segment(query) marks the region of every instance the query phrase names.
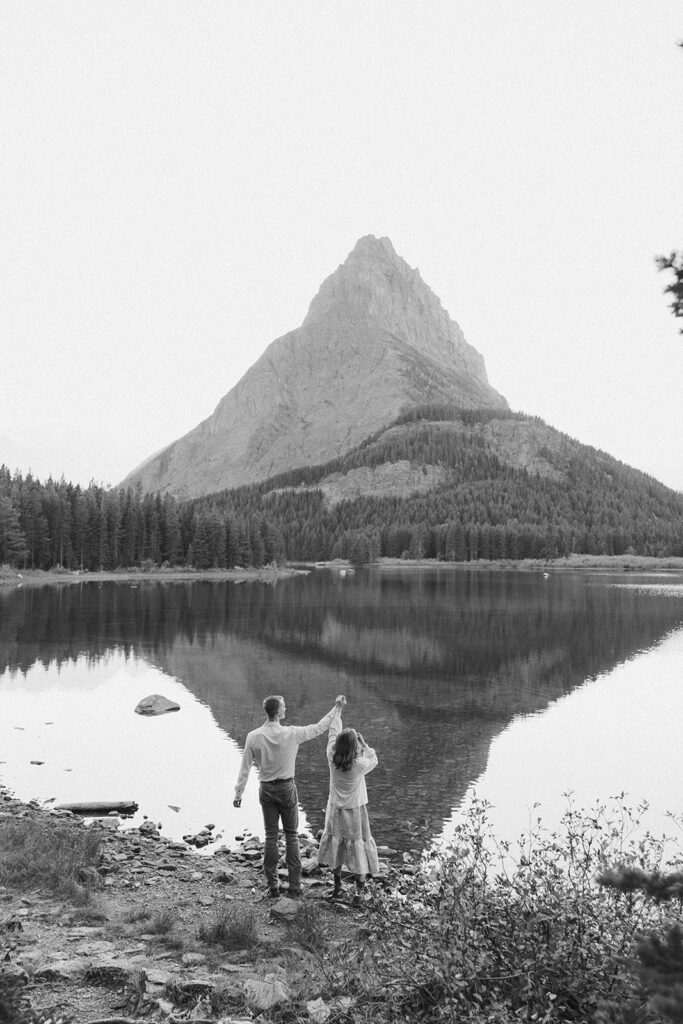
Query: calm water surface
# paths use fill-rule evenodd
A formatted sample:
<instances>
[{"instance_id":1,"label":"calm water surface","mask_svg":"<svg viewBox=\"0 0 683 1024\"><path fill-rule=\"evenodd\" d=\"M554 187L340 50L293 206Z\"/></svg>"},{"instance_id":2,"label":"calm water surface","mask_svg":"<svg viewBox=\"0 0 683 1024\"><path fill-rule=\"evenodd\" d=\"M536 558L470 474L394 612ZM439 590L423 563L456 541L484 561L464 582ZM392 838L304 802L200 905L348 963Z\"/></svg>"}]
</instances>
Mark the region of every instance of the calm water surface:
<instances>
[{"instance_id":1,"label":"calm water surface","mask_svg":"<svg viewBox=\"0 0 683 1024\"><path fill-rule=\"evenodd\" d=\"M656 813L681 811L683 691L683 577L554 572L550 574L437 569L365 570L348 577L328 569L273 584L219 582L81 583L0 590L0 780L24 799L66 801L135 799L144 813L175 838L212 823L228 844L245 829L262 834L254 772L239 811L231 803L246 732L262 722L261 701L270 692L286 695L289 723L304 724L321 718L342 690L349 697L346 722L358 727L377 749L381 764L369 778L371 822L378 842L404 849L410 843L407 822L425 821L434 837L445 835L473 792L490 800L498 833L513 837L526 827L534 803L550 823L562 813L569 789L583 806L626 791L634 803L647 798ZM300 747L297 774L304 826L321 827L328 790L323 738ZM162 693L182 706L180 712L153 719L134 715L135 704L150 693Z\"/></svg>"}]
</instances>

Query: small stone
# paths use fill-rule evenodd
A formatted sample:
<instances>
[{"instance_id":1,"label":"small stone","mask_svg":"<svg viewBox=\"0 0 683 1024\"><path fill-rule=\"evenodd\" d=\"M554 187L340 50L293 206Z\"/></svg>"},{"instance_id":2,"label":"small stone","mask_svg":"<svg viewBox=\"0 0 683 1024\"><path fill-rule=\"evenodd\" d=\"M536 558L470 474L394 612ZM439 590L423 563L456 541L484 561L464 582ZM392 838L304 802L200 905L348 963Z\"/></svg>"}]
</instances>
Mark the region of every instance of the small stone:
<instances>
[{"instance_id":1,"label":"small stone","mask_svg":"<svg viewBox=\"0 0 683 1024\"><path fill-rule=\"evenodd\" d=\"M86 960L82 959L80 960L63 960L52 962L37 970L35 974L36 979L45 981L56 980L61 980L72 981L82 977L88 965Z\"/></svg>"},{"instance_id":2,"label":"small stone","mask_svg":"<svg viewBox=\"0 0 683 1024\"><path fill-rule=\"evenodd\" d=\"M289 988L275 974L268 974L263 981L248 978L244 986L245 997L248 1004L260 1011L265 1011L281 1003L289 1001L291 994Z\"/></svg>"},{"instance_id":3,"label":"small stone","mask_svg":"<svg viewBox=\"0 0 683 1024\"><path fill-rule=\"evenodd\" d=\"M110 952L115 949L115 944L106 940L98 940L79 947L78 946L77 953L82 956L96 956L101 954Z\"/></svg>"},{"instance_id":4,"label":"small stone","mask_svg":"<svg viewBox=\"0 0 683 1024\"><path fill-rule=\"evenodd\" d=\"M235 878L234 874L231 872L222 869L215 872L213 876L213 880L218 883L224 884L228 884L233 882Z\"/></svg>"},{"instance_id":5,"label":"small stone","mask_svg":"<svg viewBox=\"0 0 683 1024\"><path fill-rule=\"evenodd\" d=\"M271 916L279 920L290 921L294 920L299 913L302 906L301 902L285 897L281 897L275 902L271 908Z\"/></svg>"},{"instance_id":6,"label":"small stone","mask_svg":"<svg viewBox=\"0 0 683 1024\"><path fill-rule=\"evenodd\" d=\"M331 1015L331 1010L328 1004L327 1005L321 997L306 1003L306 1010L311 1020L316 1024L325 1024Z\"/></svg>"},{"instance_id":7,"label":"small stone","mask_svg":"<svg viewBox=\"0 0 683 1024\"><path fill-rule=\"evenodd\" d=\"M207 958L202 954L189 952L182 955L182 963L184 966L191 967L197 966L207 963Z\"/></svg>"}]
</instances>

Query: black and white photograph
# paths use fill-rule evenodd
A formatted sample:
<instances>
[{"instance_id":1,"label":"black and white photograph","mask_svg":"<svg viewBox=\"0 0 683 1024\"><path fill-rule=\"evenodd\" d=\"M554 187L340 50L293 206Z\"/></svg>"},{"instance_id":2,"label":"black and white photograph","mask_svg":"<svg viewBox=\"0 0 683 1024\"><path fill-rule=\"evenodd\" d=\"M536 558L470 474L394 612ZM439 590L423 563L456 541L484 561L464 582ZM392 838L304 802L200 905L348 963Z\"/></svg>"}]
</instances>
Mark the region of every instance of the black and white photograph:
<instances>
[{"instance_id":1,"label":"black and white photograph","mask_svg":"<svg viewBox=\"0 0 683 1024\"><path fill-rule=\"evenodd\" d=\"M672 0L368 0L1 0L0 22L0 1024L438 1024L676 1024L683 1021L683 163L683 8Z\"/></svg>"}]
</instances>

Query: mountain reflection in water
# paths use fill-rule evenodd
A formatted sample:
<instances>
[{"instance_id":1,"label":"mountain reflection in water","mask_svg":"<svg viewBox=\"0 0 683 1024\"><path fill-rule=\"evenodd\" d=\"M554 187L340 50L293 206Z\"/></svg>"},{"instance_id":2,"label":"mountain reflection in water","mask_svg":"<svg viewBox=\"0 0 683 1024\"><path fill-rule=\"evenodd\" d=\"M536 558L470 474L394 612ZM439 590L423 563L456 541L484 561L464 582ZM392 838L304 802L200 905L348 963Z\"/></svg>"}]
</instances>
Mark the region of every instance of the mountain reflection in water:
<instances>
[{"instance_id":1,"label":"mountain reflection in water","mask_svg":"<svg viewBox=\"0 0 683 1024\"><path fill-rule=\"evenodd\" d=\"M83 657L97 661L113 650L143 659L177 680L209 708L219 727L241 747L248 731L262 722L261 701L269 692L286 695L290 723L317 721L341 691L348 695L347 723L358 727L378 751L380 763L369 781L371 819L378 841L403 848L408 843L406 821L424 821L435 834L486 766L491 742L515 717L543 711L550 702L650 647L683 623L681 595L625 583L623 576L557 572L547 580L537 573L437 569L388 572L370 569L345 578L328 569L271 584L260 582L166 582L154 577L133 587L126 583L50 585L0 591L0 698L4 679L26 672L36 663L59 666ZM321 826L328 789L323 740L301 746L296 770L300 797L313 829ZM226 801L231 800L234 778L225 778Z\"/></svg>"}]
</instances>

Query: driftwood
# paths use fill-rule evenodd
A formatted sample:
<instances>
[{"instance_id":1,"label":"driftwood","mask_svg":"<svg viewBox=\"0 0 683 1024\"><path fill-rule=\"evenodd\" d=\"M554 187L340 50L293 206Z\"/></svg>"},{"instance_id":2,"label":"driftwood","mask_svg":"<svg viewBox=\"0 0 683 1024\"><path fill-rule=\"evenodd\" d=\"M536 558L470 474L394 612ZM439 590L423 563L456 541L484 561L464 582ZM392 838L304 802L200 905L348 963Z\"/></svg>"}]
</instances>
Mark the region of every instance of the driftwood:
<instances>
[{"instance_id":1,"label":"driftwood","mask_svg":"<svg viewBox=\"0 0 683 1024\"><path fill-rule=\"evenodd\" d=\"M87 816L105 816L111 813L117 813L126 815L136 813L139 805L133 801L114 801L108 802L67 803L56 805L55 809L71 811L75 813Z\"/></svg>"}]
</instances>

